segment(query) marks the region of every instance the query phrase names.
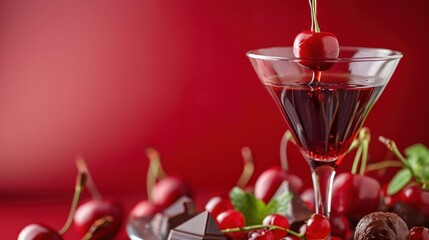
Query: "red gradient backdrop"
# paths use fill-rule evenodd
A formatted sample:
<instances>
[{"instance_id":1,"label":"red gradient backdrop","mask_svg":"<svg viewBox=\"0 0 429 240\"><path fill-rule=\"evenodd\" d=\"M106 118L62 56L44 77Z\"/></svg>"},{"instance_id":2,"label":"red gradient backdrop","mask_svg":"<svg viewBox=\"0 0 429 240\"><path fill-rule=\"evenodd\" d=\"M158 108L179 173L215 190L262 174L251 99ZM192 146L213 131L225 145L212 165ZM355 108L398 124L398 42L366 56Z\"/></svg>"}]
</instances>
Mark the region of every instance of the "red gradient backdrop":
<instances>
[{"instance_id":1,"label":"red gradient backdrop","mask_svg":"<svg viewBox=\"0 0 429 240\"><path fill-rule=\"evenodd\" d=\"M240 151L242 146L250 146L255 156L256 175L269 166L279 163L278 150L280 138L286 126L279 112L254 73L245 55L248 49L292 44L295 35L310 26L308 1L301 0L231 1L227 0L117 1L57 1L51 0L21 1L0 1L0 201L11 201L29 193L41 195L57 192L71 193L76 173L74 159L77 154L84 155L101 190L109 193L145 195L145 178L148 162L143 150L151 145L161 152L165 169L169 173L185 177L196 191L203 189L215 189L226 190L232 187L240 174L242 165ZM336 33L341 45L391 48L403 52L404 57L386 90L366 121L374 136L383 135L396 139L400 148L419 142L429 145L429 121L427 89L429 82L426 72L429 62L428 1L376 1L370 0L348 1L326 1L320 0L318 16L321 29ZM296 149L290 148L291 170L300 176L309 184L310 177L308 166ZM386 156L385 148L373 138L370 158L374 161ZM347 170L351 163L345 163L339 171Z\"/></svg>"}]
</instances>

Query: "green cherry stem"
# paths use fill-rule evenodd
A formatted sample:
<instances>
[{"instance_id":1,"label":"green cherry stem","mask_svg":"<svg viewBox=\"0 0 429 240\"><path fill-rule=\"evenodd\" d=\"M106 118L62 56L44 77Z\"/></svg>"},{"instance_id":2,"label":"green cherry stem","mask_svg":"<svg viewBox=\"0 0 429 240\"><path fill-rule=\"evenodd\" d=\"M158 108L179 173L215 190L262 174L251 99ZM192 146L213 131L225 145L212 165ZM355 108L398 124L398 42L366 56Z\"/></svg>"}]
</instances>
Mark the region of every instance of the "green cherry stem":
<instances>
[{"instance_id":1,"label":"green cherry stem","mask_svg":"<svg viewBox=\"0 0 429 240\"><path fill-rule=\"evenodd\" d=\"M357 169L360 161L363 149L362 145L360 143L359 145L353 162L351 173L354 174L356 174L357 173Z\"/></svg>"},{"instance_id":2,"label":"green cherry stem","mask_svg":"<svg viewBox=\"0 0 429 240\"><path fill-rule=\"evenodd\" d=\"M407 161L403 155L401 153L397 147L395 142L393 140L385 138L386 137L380 136L379 139L379 141L386 145L389 150L393 152L396 157L400 160L405 167L409 168L408 165Z\"/></svg>"},{"instance_id":3,"label":"green cherry stem","mask_svg":"<svg viewBox=\"0 0 429 240\"><path fill-rule=\"evenodd\" d=\"M292 134L288 129L283 135L280 144L280 154L281 168L284 170L288 170L288 166L287 151L288 142L291 142L296 145L296 143L294 139L293 138Z\"/></svg>"},{"instance_id":4,"label":"green cherry stem","mask_svg":"<svg viewBox=\"0 0 429 240\"><path fill-rule=\"evenodd\" d=\"M250 148L246 146L242 148L241 152L244 164L242 173L237 182L237 186L243 189L245 188L250 179L253 174L254 170L254 166L252 153Z\"/></svg>"},{"instance_id":5,"label":"green cherry stem","mask_svg":"<svg viewBox=\"0 0 429 240\"><path fill-rule=\"evenodd\" d=\"M317 19L317 0L309 0L310 7L311 11L311 16L312 20L311 29L312 32L320 32L320 30Z\"/></svg>"},{"instance_id":6,"label":"green cherry stem","mask_svg":"<svg viewBox=\"0 0 429 240\"><path fill-rule=\"evenodd\" d=\"M90 193L92 198L94 199L101 200L102 198L102 196L100 192L96 186L91 175L88 167L84 158L85 157L79 156L77 156L76 159L76 165L79 171L81 172L85 172L87 176L87 179L86 184L87 188Z\"/></svg>"},{"instance_id":7,"label":"green cherry stem","mask_svg":"<svg viewBox=\"0 0 429 240\"><path fill-rule=\"evenodd\" d=\"M370 134L369 130L370 129L363 127L359 133L359 138L361 138L362 146L362 160L359 173L362 177L364 175L366 168L367 163L368 153L370 138Z\"/></svg>"},{"instance_id":8,"label":"green cherry stem","mask_svg":"<svg viewBox=\"0 0 429 240\"><path fill-rule=\"evenodd\" d=\"M391 167L397 167L402 168L403 166L403 164L401 162L393 160L386 160L388 161L377 162L379 163L368 164L366 170L367 172L372 171L383 169Z\"/></svg>"},{"instance_id":9,"label":"green cherry stem","mask_svg":"<svg viewBox=\"0 0 429 240\"><path fill-rule=\"evenodd\" d=\"M79 171L76 181L75 190L72 203L68 217L66 222L62 228L57 232L61 235L62 235L68 230L73 222L74 217L79 200L82 191L85 185L88 178L88 176L86 172Z\"/></svg>"},{"instance_id":10,"label":"green cherry stem","mask_svg":"<svg viewBox=\"0 0 429 240\"><path fill-rule=\"evenodd\" d=\"M153 189L155 185L157 180L164 178L166 174L165 173L162 167L160 158L160 154L153 148L150 148L146 149L146 154L149 160L149 165L147 175L146 187L148 199L152 202L152 189Z\"/></svg>"},{"instance_id":11,"label":"green cherry stem","mask_svg":"<svg viewBox=\"0 0 429 240\"><path fill-rule=\"evenodd\" d=\"M273 225L253 225L249 226L236 228L231 228L223 230L222 229L222 233L244 232L261 229L278 230L284 231L301 239L305 239L303 235L289 229L288 229Z\"/></svg>"}]
</instances>

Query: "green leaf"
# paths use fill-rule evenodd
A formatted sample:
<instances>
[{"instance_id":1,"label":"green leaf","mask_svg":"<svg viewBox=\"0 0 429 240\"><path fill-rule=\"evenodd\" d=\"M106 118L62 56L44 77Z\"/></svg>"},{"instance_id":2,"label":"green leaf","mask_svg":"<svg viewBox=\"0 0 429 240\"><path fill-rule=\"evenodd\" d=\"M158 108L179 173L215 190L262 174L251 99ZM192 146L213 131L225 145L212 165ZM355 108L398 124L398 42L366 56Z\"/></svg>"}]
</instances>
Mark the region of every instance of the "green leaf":
<instances>
[{"instance_id":1,"label":"green leaf","mask_svg":"<svg viewBox=\"0 0 429 240\"><path fill-rule=\"evenodd\" d=\"M269 211L269 214L275 213L283 215L286 215L287 210L289 203L292 199L293 197L293 193L288 191L285 192L279 195L270 201L267 206Z\"/></svg>"},{"instance_id":2,"label":"green leaf","mask_svg":"<svg viewBox=\"0 0 429 240\"><path fill-rule=\"evenodd\" d=\"M267 215L271 213L270 210L264 202L256 198L254 195L244 191L238 187L234 187L230 192L230 199L235 209L241 212L245 219L247 225L253 225L260 224Z\"/></svg>"},{"instance_id":3,"label":"green leaf","mask_svg":"<svg viewBox=\"0 0 429 240\"><path fill-rule=\"evenodd\" d=\"M388 186L387 190L387 194L390 195L392 195L396 193L406 186L409 181L411 180L412 176L412 174L410 170L406 168L401 170L392 178L392 179Z\"/></svg>"},{"instance_id":4,"label":"green leaf","mask_svg":"<svg viewBox=\"0 0 429 240\"><path fill-rule=\"evenodd\" d=\"M406 157L417 156L420 158L424 158L427 163L429 163L429 150L425 145L421 144L415 144L410 146L405 149L405 154L408 156Z\"/></svg>"}]
</instances>

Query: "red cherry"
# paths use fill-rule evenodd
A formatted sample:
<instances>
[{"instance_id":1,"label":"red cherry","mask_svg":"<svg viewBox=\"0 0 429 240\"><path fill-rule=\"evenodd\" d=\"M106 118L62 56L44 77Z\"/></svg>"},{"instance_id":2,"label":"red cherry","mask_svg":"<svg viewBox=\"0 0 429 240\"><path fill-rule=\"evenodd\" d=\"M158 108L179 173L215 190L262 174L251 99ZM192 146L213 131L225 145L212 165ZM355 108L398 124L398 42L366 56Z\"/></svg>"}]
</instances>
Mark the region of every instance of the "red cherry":
<instances>
[{"instance_id":1,"label":"red cherry","mask_svg":"<svg viewBox=\"0 0 429 240\"><path fill-rule=\"evenodd\" d=\"M274 236L272 232L266 229L260 229L262 230L253 231L249 233L248 238L250 240L272 240L281 239Z\"/></svg>"},{"instance_id":2,"label":"red cherry","mask_svg":"<svg viewBox=\"0 0 429 240\"><path fill-rule=\"evenodd\" d=\"M221 213L217 216L216 220L218 223L220 229L223 230L231 228L241 228L245 226L245 221L244 217L241 212L240 212L236 210L228 210L226 211ZM237 238L243 236L243 232L239 231L241 232L226 233L225 235L226 235L231 238Z\"/></svg>"},{"instance_id":3,"label":"red cherry","mask_svg":"<svg viewBox=\"0 0 429 240\"><path fill-rule=\"evenodd\" d=\"M416 186L411 186L413 187L408 187L402 190L401 195L400 197L402 202L407 203L419 209L428 217L429 217L429 191L425 191L420 188Z\"/></svg>"},{"instance_id":4,"label":"red cherry","mask_svg":"<svg viewBox=\"0 0 429 240\"><path fill-rule=\"evenodd\" d=\"M323 71L329 69L333 63L327 62L324 60L338 58L339 52L339 44L337 39L335 35L329 32L316 32L305 30L297 35L294 41L293 49L295 57L305 59L299 63L313 70Z\"/></svg>"},{"instance_id":5,"label":"red cherry","mask_svg":"<svg viewBox=\"0 0 429 240\"><path fill-rule=\"evenodd\" d=\"M152 190L152 200L154 203L163 207L168 207L182 196L186 196L190 197L190 192L191 192L189 188L184 181L178 178L169 176L164 178L157 182Z\"/></svg>"},{"instance_id":6,"label":"red cherry","mask_svg":"<svg viewBox=\"0 0 429 240\"><path fill-rule=\"evenodd\" d=\"M380 185L377 180L374 179L367 176L356 175L348 173L340 173L335 179L333 185L332 207L333 211L352 219L359 219L368 214L377 210L380 200Z\"/></svg>"},{"instance_id":7,"label":"red cherry","mask_svg":"<svg viewBox=\"0 0 429 240\"><path fill-rule=\"evenodd\" d=\"M302 180L297 176L289 173L282 169L278 167L273 167L265 171L260 175L256 181L255 187L254 192L255 190L255 196L260 199L266 203L268 203L281 185L283 181L287 181L294 190L298 192L302 190L303 184Z\"/></svg>"},{"instance_id":8,"label":"red cherry","mask_svg":"<svg viewBox=\"0 0 429 240\"><path fill-rule=\"evenodd\" d=\"M381 192L383 197L383 201L385 205L389 208L393 207L398 201L400 201L402 191L400 191L392 195L388 195L387 192L388 183L382 186Z\"/></svg>"},{"instance_id":9,"label":"red cherry","mask_svg":"<svg viewBox=\"0 0 429 240\"><path fill-rule=\"evenodd\" d=\"M74 225L80 237L82 237L89 232L91 227L95 221L104 217L110 216L112 218L112 222L95 233L91 239L112 239L116 236L120 229L122 224L123 214L123 209L122 205L119 201L115 200L104 200L92 199L83 204L79 206L74 217Z\"/></svg>"},{"instance_id":10,"label":"red cherry","mask_svg":"<svg viewBox=\"0 0 429 240\"><path fill-rule=\"evenodd\" d=\"M131 211L130 213L130 217L137 218L142 218L146 217L150 218L154 216L156 214L161 211L162 208L159 206L147 200L143 200L139 202L138 202Z\"/></svg>"},{"instance_id":11,"label":"red cherry","mask_svg":"<svg viewBox=\"0 0 429 240\"><path fill-rule=\"evenodd\" d=\"M409 235L407 236L407 240L429 240L429 229L424 227L413 227L410 231Z\"/></svg>"},{"instance_id":12,"label":"red cherry","mask_svg":"<svg viewBox=\"0 0 429 240\"><path fill-rule=\"evenodd\" d=\"M282 215L278 214L270 214L263 219L263 225L265 225L269 226L269 225L281 227L285 229L289 229L289 223L286 217ZM286 236L287 234L287 232L282 230L276 229L278 230L272 230L272 232L275 237L275 239L280 239Z\"/></svg>"},{"instance_id":13,"label":"red cherry","mask_svg":"<svg viewBox=\"0 0 429 240\"><path fill-rule=\"evenodd\" d=\"M307 240L326 239L329 235L331 230L329 220L324 216L320 214L313 214L309 220L307 221L306 226L305 239Z\"/></svg>"},{"instance_id":14,"label":"red cherry","mask_svg":"<svg viewBox=\"0 0 429 240\"><path fill-rule=\"evenodd\" d=\"M64 239L59 235L59 233L49 227L46 226L41 224L30 224L23 228L19 234L18 239L19 240L60 240Z\"/></svg>"},{"instance_id":15,"label":"red cherry","mask_svg":"<svg viewBox=\"0 0 429 240\"><path fill-rule=\"evenodd\" d=\"M339 237L343 239L345 239L348 234L349 234L350 230L348 219L345 216L337 214L331 214L329 221L330 221L331 230L331 234L334 236Z\"/></svg>"},{"instance_id":16,"label":"red cherry","mask_svg":"<svg viewBox=\"0 0 429 240\"><path fill-rule=\"evenodd\" d=\"M234 208L230 200L226 198L223 198L218 196L214 196L209 200L205 206L205 210L207 210L215 220L219 214L228 210L230 210L234 209Z\"/></svg>"}]
</instances>

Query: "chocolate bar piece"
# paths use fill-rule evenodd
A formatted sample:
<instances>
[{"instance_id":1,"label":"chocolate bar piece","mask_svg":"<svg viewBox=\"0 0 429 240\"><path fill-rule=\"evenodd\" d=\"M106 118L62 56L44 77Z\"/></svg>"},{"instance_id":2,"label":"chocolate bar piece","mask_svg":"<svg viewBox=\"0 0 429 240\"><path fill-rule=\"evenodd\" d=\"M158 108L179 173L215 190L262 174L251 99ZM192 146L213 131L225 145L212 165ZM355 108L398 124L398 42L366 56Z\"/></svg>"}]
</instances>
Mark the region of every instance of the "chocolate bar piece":
<instances>
[{"instance_id":1,"label":"chocolate bar piece","mask_svg":"<svg viewBox=\"0 0 429 240\"><path fill-rule=\"evenodd\" d=\"M283 193L288 192L292 195L292 200L288 203L287 208L285 215L289 222L291 230L297 231L298 233L300 227L312 216L312 212L307 206L300 196L290 185L287 181L283 181L272 198L273 199Z\"/></svg>"},{"instance_id":2,"label":"chocolate bar piece","mask_svg":"<svg viewBox=\"0 0 429 240\"><path fill-rule=\"evenodd\" d=\"M194 201L187 197L182 197L166 209L161 213L156 214L153 218L151 222L151 226L153 233L161 239L166 239L171 229L172 229L185 222L198 214L198 210Z\"/></svg>"},{"instance_id":3,"label":"chocolate bar piece","mask_svg":"<svg viewBox=\"0 0 429 240\"><path fill-rule=\"evenodd\" d=\"M169 235L168 240L227 240L227 238L223 235L216 222L210 214L209 212L205 211L194 217L182 224L171 230Z\"/></svg>"}]
</instances>

